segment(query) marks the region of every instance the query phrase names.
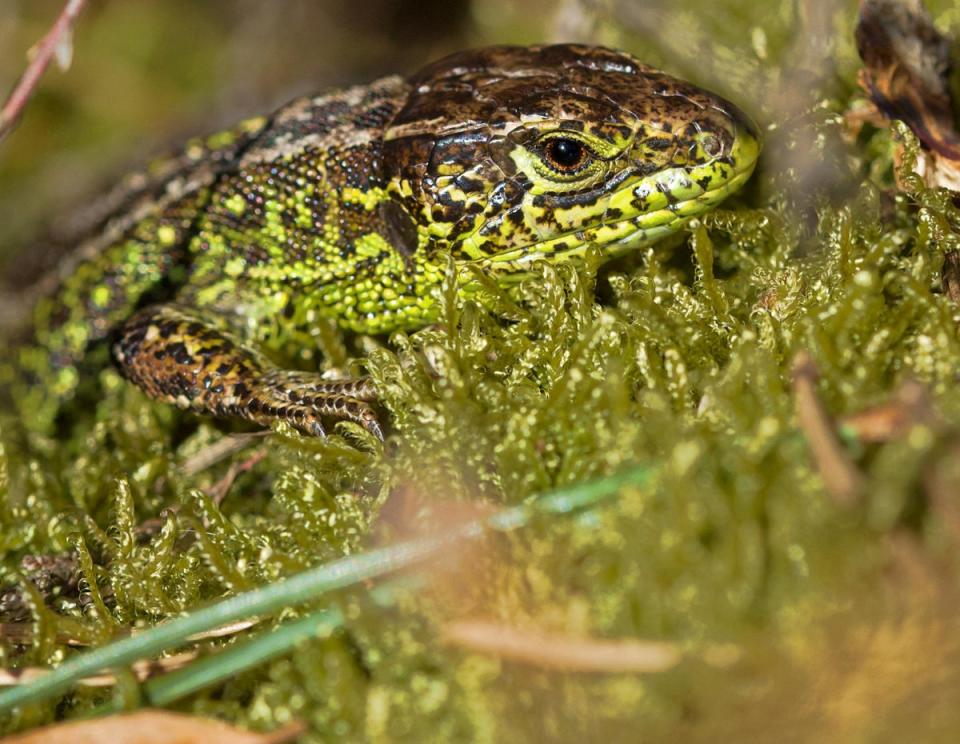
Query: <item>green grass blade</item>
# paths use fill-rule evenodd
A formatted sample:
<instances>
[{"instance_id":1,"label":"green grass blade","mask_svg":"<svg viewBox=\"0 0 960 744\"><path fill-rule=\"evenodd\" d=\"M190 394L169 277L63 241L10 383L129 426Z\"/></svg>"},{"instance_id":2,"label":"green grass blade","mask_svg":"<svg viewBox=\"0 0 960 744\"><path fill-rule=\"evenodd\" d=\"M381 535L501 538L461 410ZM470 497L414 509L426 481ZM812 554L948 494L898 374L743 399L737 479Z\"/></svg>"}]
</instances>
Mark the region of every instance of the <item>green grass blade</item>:
<instances>
[{"instance_id":1,"label":"green grass blade","mask_svg":"<svg viewBox=\"0 0 960 744\"><path fill-rule=\"evenodd\" d=\"M339 608L326 608L245 641L240 642L221 651L192 663L186 667L150 680L143 685L144 699L154 706L167 705L198 690L224 681L243 671L282 655L299 643L307 639L325 637L342 626L345 617ZM419 587L423 580L403 578L390 581L370 591L370 598L377 604L383 606L392 604L398 593Z\"/></svg>"},{"instance_id":2,"label":"green grass blade","mask_svg":"<svg viewBox=\"0 0 960 744\"><path fill-rule=\"evenodd\" d=\"M326 593L414 566L460 540L476 538L488 529L509 530L522 526L536 513L568 513L595 503L618 492L624 486L641 485L650 478L651 470L643 465L612 476L566 487L532 499L527 504L502 510L488 518L470 521L444 535L415 539L336 560L266 586L235 596L130 637L119 640L71 659L35 682L0 691L0 712L5 712L16 706L47 699L65 692L81 678L153 655L184 643L190 635L201 633L231 622L278 611L283 608L314 600Z\"/></svg>"}]
</instances>

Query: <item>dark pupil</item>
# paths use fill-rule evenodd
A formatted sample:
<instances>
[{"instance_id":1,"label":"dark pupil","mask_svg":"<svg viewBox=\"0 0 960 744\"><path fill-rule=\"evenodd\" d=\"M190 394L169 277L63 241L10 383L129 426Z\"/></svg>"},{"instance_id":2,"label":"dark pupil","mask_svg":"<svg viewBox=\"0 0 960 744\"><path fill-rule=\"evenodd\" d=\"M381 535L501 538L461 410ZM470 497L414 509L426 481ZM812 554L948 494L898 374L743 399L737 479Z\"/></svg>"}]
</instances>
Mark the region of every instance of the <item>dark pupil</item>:
<instances>
[{"instance_id":1,"label":"dark pupil","mask_svg":"<svg viewBox=\"0 0 960 744\"><path fill-rule=\"evenodd\" d=\"M561 138L550 141L548 153L553 163L560 168L572 169L580 165L583 159L584 151L583 145L579 142L572 139Z\"/></svg>"}]
</instances>

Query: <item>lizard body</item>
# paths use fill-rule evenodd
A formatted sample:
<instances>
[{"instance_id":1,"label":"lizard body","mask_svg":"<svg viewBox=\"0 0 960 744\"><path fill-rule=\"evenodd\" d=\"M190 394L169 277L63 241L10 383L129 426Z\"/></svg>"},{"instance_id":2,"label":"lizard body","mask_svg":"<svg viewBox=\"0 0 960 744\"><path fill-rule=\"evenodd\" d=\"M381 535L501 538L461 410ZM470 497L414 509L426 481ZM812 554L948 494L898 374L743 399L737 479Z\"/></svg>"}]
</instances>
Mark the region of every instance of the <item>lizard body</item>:
<instances>
[{"instance_id":1,"label":"lizard body","mask_svg":"<svg viewBox=\"0 0 960 744\"><path fill-rule=\"evenodd\" d=\"M759 151L759 136L752 122L730 102L644 65L628 55L597 47L559 45L539 47L492 47L454 54L408 78L388 77L372 84L295 100L272 115L251 119L228 131L189 142L181 152L126 180L113 211L61 269L58 289L39 302L34 314L35 342L20 349L18 363L34 382L21 393L21 403L41 425L50 425L59 404L74 393L90 348L106 346L122 374L151 396L203 414L239 417L266 425L283 419L304 433L321 435L323 419L350 419L383 436L370 402L374 392L366 380L328 381L314 373L282 369L271 360L321 317L333 318L344 328L368 334L418 328L438 317L438 294L449 259L456 268L460 293L475 293L477 269L505 286L528 276L532 261L570 261L594 245L612 257L670 234L738 189L751 174Z\"/></svg>"}]
</instances>

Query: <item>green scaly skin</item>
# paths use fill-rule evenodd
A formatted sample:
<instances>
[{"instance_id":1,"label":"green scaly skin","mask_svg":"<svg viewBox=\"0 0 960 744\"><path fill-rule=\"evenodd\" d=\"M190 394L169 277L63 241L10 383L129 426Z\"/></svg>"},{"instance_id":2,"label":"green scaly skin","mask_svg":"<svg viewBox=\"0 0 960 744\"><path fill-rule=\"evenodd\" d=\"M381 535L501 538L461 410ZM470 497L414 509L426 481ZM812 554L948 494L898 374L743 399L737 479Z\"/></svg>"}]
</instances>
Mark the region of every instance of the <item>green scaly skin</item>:
<instances>
[{"instance_id":1,"label":"green scaly skin","mask_svg":"<svg viewBox=\"0 0 960 744\"><path fill-rule=\"evenodd\" d=\"M438 293L449 257L456 263L461 293L473 293L476 268L506 286L528 276L532 261L570 261L596 245L610 258L679 230L691 217L711 209L748 180L760 149L756 127L733 104L617 52L597 47L559 45L543 47L493 47L460 53L430 65L411 78L389 77L368 85L295 101L271 115L245 121L232 130L188 143L182 152L127 180L112 198L116 207L60 271L59 289L38 304L34 316L35 342L20 348L18 365L31 381L16 396L40 429L49 428L62 403L74 395L88 355L106 345L121 373L150 396L202 414L239 417L265 425L284 420L306 434L323 435L323 419L350 419L383 436L371 404L374 391L366 380L325 381L318 374L277 368L269 360L285 353L324 316L349 329L370 334L420 327L438 318Z\"/></svg>"}]
</instances>

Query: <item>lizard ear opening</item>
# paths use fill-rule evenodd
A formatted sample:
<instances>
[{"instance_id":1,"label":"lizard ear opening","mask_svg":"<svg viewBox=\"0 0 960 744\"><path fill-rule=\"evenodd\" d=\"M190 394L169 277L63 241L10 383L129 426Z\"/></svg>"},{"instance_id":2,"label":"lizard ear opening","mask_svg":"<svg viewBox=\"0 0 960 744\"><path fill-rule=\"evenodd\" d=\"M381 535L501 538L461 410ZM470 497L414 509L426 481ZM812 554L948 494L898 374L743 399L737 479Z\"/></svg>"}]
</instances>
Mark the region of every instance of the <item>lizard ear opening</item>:
<instances>
[{"instance_id":1,"label":"lizard ear opening","mask_svg":"<svg viewBox=\"0 0 960 744\"><path fill-rule=\"evenodd\" d=\"M379 203L378 212L384 226L387 239L404 257L412 257L418 246L418 235L415 222L405 207L398 201L394 199L389 199Z\"/></svg>"}]
</instances>

